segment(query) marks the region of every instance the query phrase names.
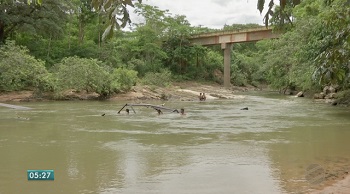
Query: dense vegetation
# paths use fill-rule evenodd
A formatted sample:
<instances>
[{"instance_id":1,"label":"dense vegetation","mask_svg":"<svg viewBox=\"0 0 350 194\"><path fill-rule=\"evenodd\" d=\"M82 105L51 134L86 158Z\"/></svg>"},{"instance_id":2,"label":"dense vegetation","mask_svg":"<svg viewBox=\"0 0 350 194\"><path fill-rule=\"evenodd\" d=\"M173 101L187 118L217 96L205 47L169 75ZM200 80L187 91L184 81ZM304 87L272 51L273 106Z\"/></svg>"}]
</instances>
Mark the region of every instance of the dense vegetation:
<instances>
[{"instance_id":1,"label":"dense vegetation","mask_svg":"<svg viewBox=\"0 0 350 194\"><path fill-rule=\"evenodd\" d=\"M223 55L221 47L204 47L190 45L190 34L212 31L216 30L200 26L192 27L185 16L175 15L143 3L134 3L128 0L118 1L108 0L108 4L100 5L98 0L47 0L29 4L25 1L0 0L0 91L33 90L40 94L44 92L51 92L58 98L67 88L79 91L96 92L102 97L128 90L137 83L167 86L173 80L210 80L222 83ZM335 85L342 90L350 89L350 4L348 0L309 0L297 1L287 0L279 5L267 8L267 21L283 34L277 39L260 41L256 43L235 44L232 51L231 76L232 83L239 86L267 84L273 88L283 90L290 89L311 90L319 90L326 85ZM120 30L129 23L128 7L135 6L136 13L144 19L141 23L130 23L130 30ZM223 26L223 30L245 29L260 26L255 24L233 24ZM258 8L262 11L261 0Z\"/></svg>"}]
</instances>

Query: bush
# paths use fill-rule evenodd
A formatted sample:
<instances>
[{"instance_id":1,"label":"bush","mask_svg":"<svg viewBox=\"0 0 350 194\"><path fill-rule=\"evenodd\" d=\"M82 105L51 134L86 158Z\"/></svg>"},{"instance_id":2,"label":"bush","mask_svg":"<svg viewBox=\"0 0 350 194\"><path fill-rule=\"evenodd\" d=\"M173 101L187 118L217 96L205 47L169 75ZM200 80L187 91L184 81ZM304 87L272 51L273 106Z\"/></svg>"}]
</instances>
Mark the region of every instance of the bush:
<instances>
[{"instance_id":1,"label":"bush","mask_svg":"<svg viewBox=\"0 0 350 194\"><path fill-rule=\"evenodd\" d=\"M130 90L132 86L136 84L137 77L137 73L136 71L122 68L116 68L113 72L112 76L112 80L111 87L115 92L126 91Z\"/></svg>"},{"instance_id":2,"label":"bush","mask_svg":"<svg viewBox=\"0 0 350 194\"><path fill-rule=\"evenodd\" d=\"M171 84L171 72L169 71L170 70L164 69L160 71L162 72L157 73L159 72L153 73L155 72L150 72L146 73L142 80L142 83L145 85L151 85L163 87L167 86Z\"/></svg>"},{"instance_id":3,"label":"bush","mask_svg":"<svg viewBox=\"0 0 350 194\"><path fill-rule=\"evenodd\" d=\"M51 88L51 82L47 78L49 74L45 67L45 63L41 60L37 60L32 56L28 55L29 51L26 47L17 46L14 41L7 41L7 43L0 48L0 90L5 91L15 91L29 88L34 89L32 88L45 90Z\"/></svg>"},{"instance_id":4,"label":"bush","mask_svg":"<svg viewBox=\"0 0 350 194\"><path fill-rule=\"evenodd\" d=\"M237 86L246 86L247 84L247 80L245 76L245 75L242 74L242 73L238 73L238 72L230 76L232 77L231 80L232 83Z\"/></svg>"},{"instance_id":5,"label":"bush","mask_svg":"<svg viewBox=\"0 0 350 194\"><path fill-rule=\"evenodd\" d=\"M350 89L346 90L345 90L337 93L336 96L337 102L340 104L344 104L349 105L350 103Z\"/></svg>"},{"instance_id":6,"label":"bush","mask_svg":"<svg viewBox=\"0 0 350 194\"><path fill-rule=\"evenodd\" d=\"M61 92L67 89L74 89L79 91L84 90L88 92L95 92L103 96L105 96L111 93L110 87L111 81L110 75L105 69L100 66L101 62L94 59L90 59L74 57L70 57L62 59L61 63L55 65L56 70L57 86L58 92Z\"/></svg>"}]
</instances>

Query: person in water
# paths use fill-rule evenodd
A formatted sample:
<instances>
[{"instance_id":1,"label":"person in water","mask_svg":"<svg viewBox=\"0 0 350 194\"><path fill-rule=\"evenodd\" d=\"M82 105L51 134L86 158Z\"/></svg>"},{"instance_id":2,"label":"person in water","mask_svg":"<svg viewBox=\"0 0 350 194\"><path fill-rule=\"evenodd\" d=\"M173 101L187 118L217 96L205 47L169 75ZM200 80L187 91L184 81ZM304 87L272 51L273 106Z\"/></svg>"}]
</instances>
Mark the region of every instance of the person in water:
<instances>
[{"instance_id":1,"label":"person in water","mask_svg":"<svg viewBox=\"0 0 350 194\"><path fill-rule=\"evenodd\" d=\"M205 93L203 93L202 96L202 101L205 101L206 99Z\"/></svg>"},{"instance_id":2,"label":"person in water","mask_svg":"<svg viewBox=\"0 0 350 194\"><path fill-rule=\"evenodd\" d=\"M126 109L126 112L129 116L129 109Z\"/></svg>"},{"instance_id":3,"label":"person in water","mask_svg":"<svg viewBox=\"0 0 350 194\"><path fill-rule=\"evenodd\" d=\"M182 115L186 115L185 110L184 112L184 108L181 108L180 111L181 116Z\"/></svg>"},{"instance_id":4,"label":"person in water","mask_svg":"<svg viewBox=\"0 0 350 194\"><path fill-rule=\"evenodd\" d=\"M156 109L156 110L158 113L158 115L163 114L163 113L160 109Z\"/></svg>"},{"instance_id":5,"label":"person in water","mask_svg":"<svg viewBox=\"0 0 350 194\"><path fill-rule=\"evenodd\" d=\"M206 99L205 93L200 93L199 98L200 101L205 101Z\"/></svg>"}]
</instances>

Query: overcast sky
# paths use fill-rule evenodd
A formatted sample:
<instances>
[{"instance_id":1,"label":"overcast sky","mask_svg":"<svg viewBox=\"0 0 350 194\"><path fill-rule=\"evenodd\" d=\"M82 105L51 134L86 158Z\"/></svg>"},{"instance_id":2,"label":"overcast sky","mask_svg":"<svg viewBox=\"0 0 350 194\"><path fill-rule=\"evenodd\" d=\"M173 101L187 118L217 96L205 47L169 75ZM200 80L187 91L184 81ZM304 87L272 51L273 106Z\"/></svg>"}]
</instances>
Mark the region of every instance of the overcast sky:
<instances>
[{"instance_id":1,"label":"overcast sky","mask_svg":"<svg viewBox=\"0 0 350 194\"><path fill-rule=\"evenodd\" d=\"M220 29L225 25L254 23L263 25L263 19L264 11L261 15L257 9L257 0L143 0L143 3L154 6L156 6L161 10L168 10L173 15L185 15L187 19L192 26L197 26L201 25L205 27ZM132 17L133 22L137 22L138 19Z\"/></svg>"}]
</instances>

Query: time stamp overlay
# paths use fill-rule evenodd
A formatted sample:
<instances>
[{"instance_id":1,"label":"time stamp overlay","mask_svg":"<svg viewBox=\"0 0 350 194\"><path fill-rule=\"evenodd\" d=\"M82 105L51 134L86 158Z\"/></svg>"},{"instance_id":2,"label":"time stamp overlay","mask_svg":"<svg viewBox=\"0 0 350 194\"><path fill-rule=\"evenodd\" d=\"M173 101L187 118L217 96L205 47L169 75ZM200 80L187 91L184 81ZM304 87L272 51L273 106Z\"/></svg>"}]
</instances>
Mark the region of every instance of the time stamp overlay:
<instances>
[{"instance_id":1,"label":"time stamp overlay","mask_svg":"<svg viewBox=\"0 0 350 194\"><path fill-rule=\"evenodd\" d=\"M41 180L48 180L53 181L54 179L54 170L27 170L27 177L28 181Z\"/></svg>"},{"instance_id":2,"label":"time stamp overlay","mask_svg":"<svg viewBox=\"0 0 350 194\"><path fill-rule=\"evenodd\" d=\"M323 181L324 179L324 169L319 165L315 164L311 164L307 169L305 178L310 182L315 183L319 183ZM54 179L54 170L27 170L27 177L28 181L41 180L48 180L53 181Z\"/></svg>"}]
</instances>

